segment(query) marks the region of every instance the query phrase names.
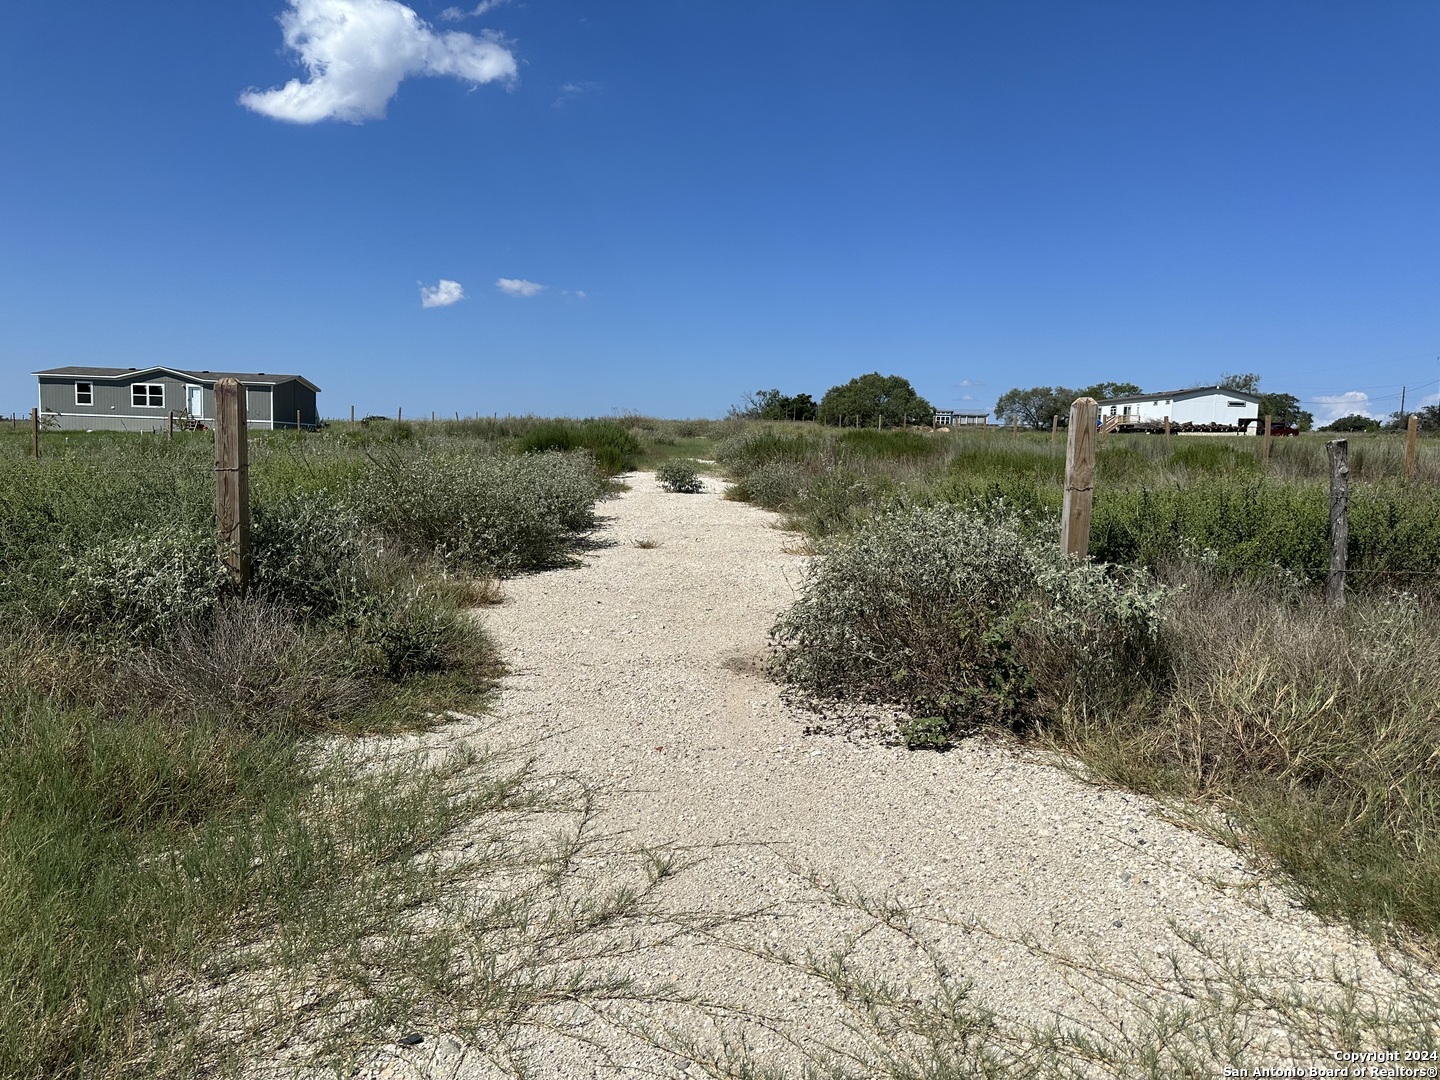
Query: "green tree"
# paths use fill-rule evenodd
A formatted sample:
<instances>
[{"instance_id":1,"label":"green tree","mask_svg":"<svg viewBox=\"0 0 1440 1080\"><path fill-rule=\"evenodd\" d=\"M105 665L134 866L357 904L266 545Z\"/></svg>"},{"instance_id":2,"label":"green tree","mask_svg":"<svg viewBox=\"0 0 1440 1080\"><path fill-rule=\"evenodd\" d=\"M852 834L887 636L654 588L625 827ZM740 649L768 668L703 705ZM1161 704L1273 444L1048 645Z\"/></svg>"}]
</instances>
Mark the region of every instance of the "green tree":
<instances>
[{"instance_id":1,"label":"green tree","mask_svg":"<svg viewBox=\"0 0 1440 1080\"><path fill-rule=\"evenodd\" d=\"M1062 425L1068 420L1070 406L1077 397L1084 396L1080 392L1062 387L1037 386L1029 388L1011 388L997 399L995 412L998 420L1005 424L1017 420L1024 426L1035 429L1049 429L1053 417L1059 416Z\"/></svg>"},{"instance_id":2,"label":"green tree","mask_svg":"<svg viewBox=\"0 0 1440 1080\"><path fill-rule=\"evenodd\" d=\"M815 421L818 409L818 405L808 392L784 398L779 402L783 418L798 421Z\"/></svg>"},{"instance_id":3,"label":"green tree","mask_svg":"<svg viewBox=\"0 0 1440 1080\"><path fill-rule=\"evenodd\" d=\"M822 423L852 426L886 426L899 427L908 424L930 424L935 411L932 405L917 394L907 379L896 375L883 376L876 372L857 377L844 384L833 387L826 392L818 406L817 417Z\"/></svg>"},{"instance_id":4,"label":"green tree","mask_svg":"<svg viewBox=\"0 0 1440 1080\"><path fill-rule=\"evenodd\" d=\"M1098 401L1139 394L1143 392L1139 385L1127 382L1116 382L1102 381L1085 388L1076 394L1080 397L1091 397Z\"/></svg>"},{"instance_id":5,"label":"green tree","mask_svg":"<svg viewBox=\"0 0 1440 1080\"><path fill-rule=\"evenodd\" d=\"M1221 388L1229 389L1252 394L1258 394L1261 377L1258 373L1249 372L1247 373L1223 373L1218 384Z\"/></svg>"},{"instance_id":6,"label":"green tree","mask_svg":"<svg viewBox=\"0 0 1440 1080\"><path fill-rule=\"evenodd\" d=\"M1325 432L1359 432L1378 431L1381 427L1380 421L1362 414L1349 414L1336 419L1318 430Z\"/></svg>"},{"instance_id":7,"label":"green tree","mask_svg":"<svg viewBox=\"0 0 1440 1080\"><path fill-rule=\"evenodd\" d=\"M1313 427L1313 414L1300 408L1300 400L1293 394L1269 393L1260 396L1259 416L1271 416L1274 421L1306 431Z\"/></svg>"},{"instance_id":8,"label":"green tree","mask_svg":"<svg viewBox=\"0 0 1440 1080\"><path fill-rule=\"evenodd\" d=\"M1392 413L1384 424L1385 428L1404 430L1408 425L1408 417L1413 414L1417 417L1417 428L1422 431L1431 431L1440 430L1440 404L1436 404L1403 413L1398 412Z\"/></svg>"}]
</instances>

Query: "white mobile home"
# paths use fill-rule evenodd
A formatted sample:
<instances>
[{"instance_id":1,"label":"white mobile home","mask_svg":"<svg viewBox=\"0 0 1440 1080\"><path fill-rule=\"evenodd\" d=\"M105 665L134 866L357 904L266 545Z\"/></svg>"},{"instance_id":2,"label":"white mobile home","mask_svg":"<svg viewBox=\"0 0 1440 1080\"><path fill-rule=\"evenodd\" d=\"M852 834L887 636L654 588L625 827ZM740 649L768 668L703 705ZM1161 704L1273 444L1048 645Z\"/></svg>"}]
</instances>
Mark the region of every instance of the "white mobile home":
<instances>
[{"instance_id":1,"label":"white mobile home","mask_svg":"<svg viewBox=\"0 0 1440 1080\"><path fill-rule=\"evenodd\" d=\"M1168 417L1173 424L1220 425L1240 427L1259 418L1260 395L1216 386L1124 396L1098 402L1101 422L1115 417L1120 424L1158 423Z\"/></svg>"}]
</instances>

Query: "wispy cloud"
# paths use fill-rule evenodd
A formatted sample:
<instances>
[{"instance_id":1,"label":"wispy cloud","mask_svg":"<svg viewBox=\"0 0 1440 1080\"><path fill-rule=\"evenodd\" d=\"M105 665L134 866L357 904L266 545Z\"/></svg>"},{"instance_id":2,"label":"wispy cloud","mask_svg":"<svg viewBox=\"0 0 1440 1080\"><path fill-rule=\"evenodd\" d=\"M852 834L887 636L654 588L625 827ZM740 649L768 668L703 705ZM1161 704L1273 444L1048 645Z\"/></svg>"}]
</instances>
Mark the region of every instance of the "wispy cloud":
<instances>
[{"instance_id":1,"label":"wispy cloud","mask_svg":"<svg viewBox=\"0 0 1440 1080\"><path fill-rule=\"evenodd\" d=\"M561 108L570 101L580 96L591 93L601 88L601 84L589 81L581 81L564 84L561 88L558 95L552 103L552 107Z\"/></svg>"},{"instance_id":2,"label":"wispy cloud","mask_svg":"<svg viewBox=\"0 0 1440 1080\"><path fill-rule=\"evenodd\" d=\"M407 6L395 0L288 0L289 9L279 16L285 46L306 67L307 80L293 79L281 87L263 91L251 88L240 95L240 105L275 119L306 124L332 119L355 123L381 118L403 80L413 75L451 76L474 85L516 79L517 67L514 55L498 36L450 32L438 33Z\"/></svg>"},{"instance_id":3,"label":"wispy cloud","mask_svg":"<svg viewBox=\"0 0 1440 1080\"><path fill-rule=\"evenodd\" d=\"M1345 415L1357 414L1375 417L1373 410L1374 404L1370 399L1368 394L1362 391L1351 391L1336 395L1319 396L1313 399L1319 414L1317 420L1321 423L1327 423Z\"/></svg>"},{"instance_id":4,"label":"wispy cloud","mask_svg":"<svg viewBox=\"0 0 1440 1080\"><path fill-rule=\"evenodd\" d=\"M966 378L961 380L954 384L957 388L971 388L980 387L985 384L980 381Z\"/></svg>"},{"instance_id":5,"label":"wispy cloud","mask_svg":"<svg viewBox=\"0 0 1440 1080\"><path fill-rule=\"evenodd\" d=\"M439 18L448 21L459 21L467 18L482 16L492 10L507 4L512 0L484 0L472 9L465 9L458 7L449 7L440 12Z\"/></svg>"},{"instance_id":6,"label":"wispy cloud","mask_svg":"<svg viewBox=\"0 0 1440 1080\"><path fill-rule=\"evenodd\" d=\"M434 308L448 306L458 302L465 298L463 287L459 282L447 279L440 279L437 285L430 287L420 285L422 308Z\"/></svg>"},{"instance_id":7,"label":"wispy cloud","mask_svg":"<svg viewBox=\"0 0 1440 1080\"><path fill-rule=\"evenodd\" d=\"M507 295L515 297L532 297L547 289L545 285L523 279L502 278L496 280L495 287Z\"/></svg>"}]
</instances>

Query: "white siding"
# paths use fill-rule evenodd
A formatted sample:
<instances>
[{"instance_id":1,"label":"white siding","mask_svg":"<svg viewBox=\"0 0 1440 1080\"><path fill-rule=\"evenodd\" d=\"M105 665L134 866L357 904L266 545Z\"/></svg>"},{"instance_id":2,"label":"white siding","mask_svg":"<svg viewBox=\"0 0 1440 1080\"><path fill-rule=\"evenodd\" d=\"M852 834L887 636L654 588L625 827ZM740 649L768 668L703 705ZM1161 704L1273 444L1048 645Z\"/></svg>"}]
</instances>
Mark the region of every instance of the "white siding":
<instances>
[{"instance_id":1,"label":"white siding","mask_svg":"<svg viewBox=\"0 0 1440 1080\"><path fill-rule=\"evenodd\" d=\"M1173 423L1238 425L1246 419L1254 419L1258 411L1258 404L1244 396L1234 395L1221 391L1208 391L1200 393L1177 395L1129 402L1102 405L1101 418L1128 412L1133 416L1138 413L1138 422L1161 421L1168 415Z\"/></svg>"}]
</instances>

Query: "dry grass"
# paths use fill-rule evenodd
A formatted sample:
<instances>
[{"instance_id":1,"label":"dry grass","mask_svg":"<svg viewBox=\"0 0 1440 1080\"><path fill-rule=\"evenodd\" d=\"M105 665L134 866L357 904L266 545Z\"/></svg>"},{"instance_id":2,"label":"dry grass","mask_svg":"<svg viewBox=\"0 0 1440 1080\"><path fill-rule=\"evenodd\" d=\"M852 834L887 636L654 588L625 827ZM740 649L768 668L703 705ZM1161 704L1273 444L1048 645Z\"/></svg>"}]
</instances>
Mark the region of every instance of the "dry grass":
<instances>
[{"instance_id":1,"label":"dry grass","mask_svg":"<svg viewBox=\"0 0 1440 1080\"><path fill-rule=\"evenodd\" d=\"M1375 935L1418 935L1431 951L1440 946L1440 611L1410 595L1357 597L1339 614L1308 590L1250 584L1244 589L1193 568L1170 571L1170 581L1183 586L1166 617L1166 635L1173 673L1168 687L1137 697L1128 713L1087 716L1071 712L1047 734L1106 779L1139 790L1194 800L1221 808L1237 840L1285 871L1303 900L1323 914L1344 918Z\"/></svg>"}]
</instances>

